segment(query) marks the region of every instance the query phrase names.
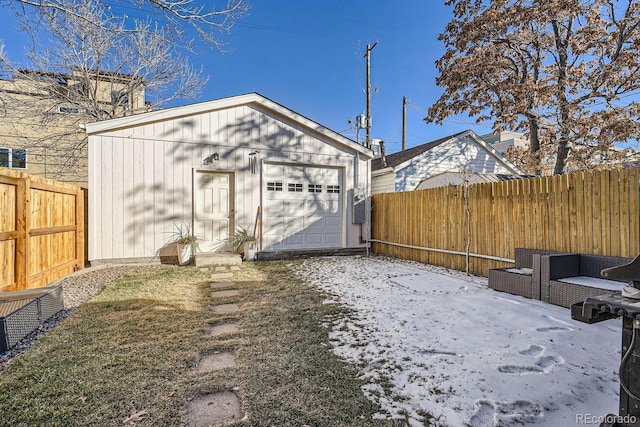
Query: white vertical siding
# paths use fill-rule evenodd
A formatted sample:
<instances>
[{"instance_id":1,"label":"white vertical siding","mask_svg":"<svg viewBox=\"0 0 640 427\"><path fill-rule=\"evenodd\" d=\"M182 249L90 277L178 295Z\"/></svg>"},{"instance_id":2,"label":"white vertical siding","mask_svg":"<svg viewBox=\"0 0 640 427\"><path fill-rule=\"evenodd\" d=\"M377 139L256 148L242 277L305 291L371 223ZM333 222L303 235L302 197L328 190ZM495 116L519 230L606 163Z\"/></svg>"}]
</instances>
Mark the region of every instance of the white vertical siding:
<instances>
[{"instance_id":1,"label":"white vertical siding","mask_svg":"<svg viewBox=\"0 0 640 427\"><path fill-rule=\"evenodd\" d=\"M89 260L147 257L152 257L169 239L177 224L192 220L193 170L233 171L235 175L235 198L236 224L253 229L256 213L261 197L260 167L262 162L283 161L344 168L344 222L346 247L356 247L364 245L360 241L360 224L352 224L351 198L354 186L368 187L370 176L369 161L362 155L358 161L353 151L326 138L302 128L297 122L279 117L265 108L245 105L103 133L90 136L91 188L90 195L91 217ZM249 153L258 149L256 173L252 174L249 168ZM203 159L216 152L221 157L210 166L203 166ZM358 177L354 177L354 162L358 162Z\"/></svg>"}]
</instances>

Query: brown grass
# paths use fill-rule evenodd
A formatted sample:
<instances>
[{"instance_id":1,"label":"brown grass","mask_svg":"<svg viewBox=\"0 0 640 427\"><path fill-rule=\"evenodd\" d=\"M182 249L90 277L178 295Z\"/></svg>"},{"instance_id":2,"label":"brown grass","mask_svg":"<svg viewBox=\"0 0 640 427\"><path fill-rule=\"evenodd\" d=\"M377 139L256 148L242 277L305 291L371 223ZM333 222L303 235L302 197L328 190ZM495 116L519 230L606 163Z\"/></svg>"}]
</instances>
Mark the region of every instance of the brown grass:
<instances>
[{"instance_id":1,"label":"brown grass","mask_svg":"<svg viewBox=\"0 0 640 427\"><path fill-rule=\"evenodd\" d=\"M296 262L243 263L243 269L235 274L235 288L241 290L241 296L221 299L215 303L240 302L241 311L230 314L212 313L208 278L212 272L191 267L153 270L126 277L109 284L101 294L83 306L0 373L0 426L121 426L132 408L148 411L138 426L162 426L185 425L188 420L186 409L189 400L208 393L235 389L249 418L234 425L287 425L350 426L391 425L395 423L371 420L372 414L381 410L361 394L357 370L331 353L327 329L323 324L329 318L346 314L345 309L336 304L322 304L325 295L295 278L289 267ZM235 351L238 367L215 372L197 373L195 368L201 355L217 351ZM232 321L240 321L239 333L212 338L206 337L209 326Z\"/></svg>"}]
</instances>

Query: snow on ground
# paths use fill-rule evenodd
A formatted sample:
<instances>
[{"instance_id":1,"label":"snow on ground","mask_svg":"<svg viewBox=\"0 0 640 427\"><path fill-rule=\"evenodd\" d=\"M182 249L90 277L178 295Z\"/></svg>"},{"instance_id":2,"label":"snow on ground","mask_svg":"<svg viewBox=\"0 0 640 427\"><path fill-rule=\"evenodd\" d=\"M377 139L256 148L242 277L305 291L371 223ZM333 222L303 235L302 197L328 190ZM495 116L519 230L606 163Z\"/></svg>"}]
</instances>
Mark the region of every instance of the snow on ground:
<instances>
[{"instance_id":1,"label":"snow on ground","mask_svg":"<svg viewBox=\"0 0 640 427\"><path fill-rule=\"evenodd\" d=\"M330 257L305 260L298 270L299 275L333 296L327 303L341 302L354 310L354 316L332 321L330 337L335 353L360 367L368 384L362 388L366 395L396 417L408 417L412 425L423 425L426 416L435 425L458 426L500 426L529 423L533 425L560 426L576 425L581 420L618 412L618 370L620 359L621 321L617 319L590 325L571 320L569 309L487 289L487 279L437 267L385 257L367 257Z\"/></svg>"}]
</instances>

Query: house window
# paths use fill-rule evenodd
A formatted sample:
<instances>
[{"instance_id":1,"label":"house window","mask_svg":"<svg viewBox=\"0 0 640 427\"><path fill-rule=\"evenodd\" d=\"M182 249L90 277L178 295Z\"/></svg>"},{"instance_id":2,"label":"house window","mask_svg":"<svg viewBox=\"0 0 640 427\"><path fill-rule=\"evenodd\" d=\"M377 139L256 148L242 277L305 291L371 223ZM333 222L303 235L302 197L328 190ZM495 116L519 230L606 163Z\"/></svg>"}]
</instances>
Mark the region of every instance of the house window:
<instances>
[{"instance_id":1,"label":"house window","mask_svg":"<svg viewBox=\"0 0 640 427\"><path fill-rule=\"evenodd\" d=\"M26 169L26 149L15 149L3 147L0 147L0 167L10 168L15 169Z\"/></svg>"},{"instance_id":2,"label":"house window","mask_svg":"<svg viewBox=\"0 0 640 427\"><path fill-rule=\"evenodd\" d=\"M79 108L64 106L59 106L58 108L58 112L64 114L79 114L80 112Z\"/></svg>"},{"instance_id":3,"label":"house window","mask_svg":"<svg viewBox=\"0 0 640 427\"><path fill-rule=\"evenodd\" d=\"M281 182L267 182L267 191L283 191L283 183Z\"/></svg>"},{"instance_id":4,"label":"house window","mask_svg":"<svg viewBox=\"0 0 640 427\"><path fill-rule=\"evenodd\" d=\"M128 94L124 91L117 91L115 90L111 92L111 103L114 105L128 105L129 101Z\"/></svg>"},{"instance_id":5,"label":"house window","mask_svg":"<svg viewBox=\"0 0 640 427\"><path fill-rule=\"evenodd\" d=\"M322 191L322 185L318 184L308 184L308 192L311 193L321 193Z\"/></svg>"},{"instance_id":6,"label":"house window","mask_svg":"<svg viewBox=\"0 0 640 427\"><path fill-rule=\"evenodd\" d=\"M340 193L340 186L338 185L327 185L327 193L330 193L335 194Z\"/></svg>"},{"instance_id":7,"label":"house window","mask_svg":"<svg viewBox=\"0 0 640 427\"><path fill-rule=\"evenodd\" d=\"M302 192L303 190L303 184L299 183L289 183L288 186L288 191L291 192Z\"/></svg>"}]
</instances>

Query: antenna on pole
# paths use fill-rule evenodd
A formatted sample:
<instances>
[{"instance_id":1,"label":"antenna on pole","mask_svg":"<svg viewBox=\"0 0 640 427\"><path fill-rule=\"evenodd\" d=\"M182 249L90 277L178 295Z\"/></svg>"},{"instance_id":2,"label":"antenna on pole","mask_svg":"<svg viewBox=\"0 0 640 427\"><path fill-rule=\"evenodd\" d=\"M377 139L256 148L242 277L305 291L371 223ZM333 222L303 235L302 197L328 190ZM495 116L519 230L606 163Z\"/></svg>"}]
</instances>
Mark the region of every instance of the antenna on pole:
<instances>
[{"instance_id":1,"label":"antenna on pole","mask_svg":"<svg viewBox=\"0 0 640 427\"><path fill-rule=\"evenodd\" d=\"M366 52L364 56L366 59L366 139L365 144L367 148L371 148L371 93L370 70L370 54L372 50L377 46L377 40L373 45L367 44Z\"/></svg>"}]
</instances>

